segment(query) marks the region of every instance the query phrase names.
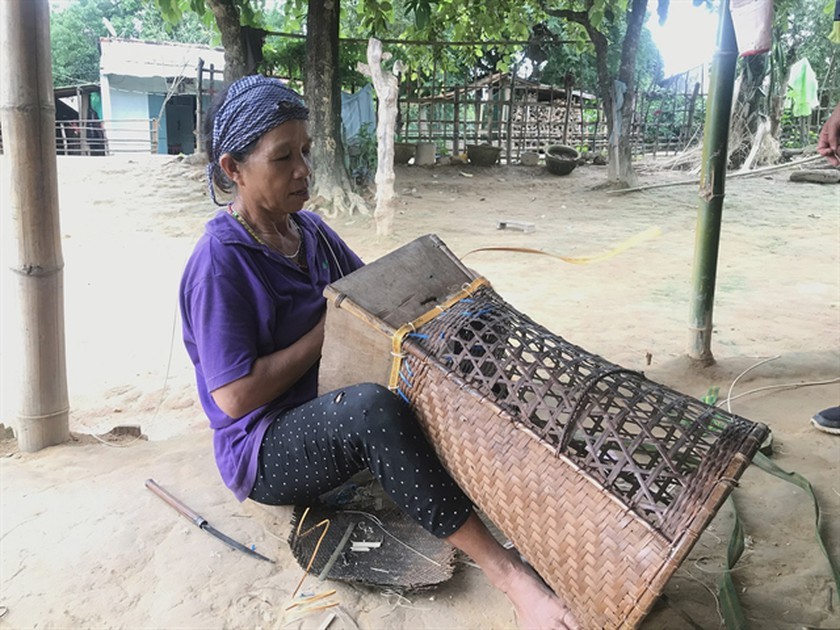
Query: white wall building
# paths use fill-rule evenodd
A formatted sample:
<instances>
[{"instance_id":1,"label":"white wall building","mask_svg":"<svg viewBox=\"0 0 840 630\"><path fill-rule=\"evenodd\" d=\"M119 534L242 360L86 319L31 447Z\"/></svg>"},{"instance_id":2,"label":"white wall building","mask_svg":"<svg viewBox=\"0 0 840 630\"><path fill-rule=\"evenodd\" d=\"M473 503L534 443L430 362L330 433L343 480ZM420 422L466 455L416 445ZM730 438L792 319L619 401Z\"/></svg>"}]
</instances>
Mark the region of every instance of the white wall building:
<instances>
[{"instance_id":1,"label":"white wall building","mask_svg":"<svg viewBox=\"0 0 840 630\"><path fill-rule=\"evenodd\" d=\"M224 49L194 44L101 38L100 74L103 114L111 152L133 151L148 152L155 146L154 121L157 121L157 153L194 153L197 142L197 84L199 60L203 60L205 69L214 68L214 82L210 84L209 75L205 70L202 91L202 111L209 105L212 90L221 88L224 65Z\"/></svg>"}]
</instances>

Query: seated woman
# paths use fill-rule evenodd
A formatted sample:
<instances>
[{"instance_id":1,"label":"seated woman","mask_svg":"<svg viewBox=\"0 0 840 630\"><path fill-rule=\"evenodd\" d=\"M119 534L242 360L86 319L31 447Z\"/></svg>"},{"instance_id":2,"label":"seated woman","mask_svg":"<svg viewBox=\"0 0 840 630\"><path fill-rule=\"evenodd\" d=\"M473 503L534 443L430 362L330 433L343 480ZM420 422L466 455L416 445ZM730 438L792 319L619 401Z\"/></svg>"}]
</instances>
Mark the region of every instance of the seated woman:
<instances>
[{"instance_id":1,"label":"seated woman","mask_svg":"<svg viewBox=\"0 0 840 630\"><path fill-rule=\"evenodd\" d=\"M233 201L209 221L186 267L179 290L185 344L195 368L199 396L214 432L215 459L223 480L237 497L273 505L307 503L367 468L396 503L427 530L467 553L514 605L523 628L577 628L577 624L569 610L515 554L501 547L474 513L470 501L445 471L403 401L378 385L364 384L344 389L344 395L317 396L318 363L324 336L325 286L364 264L320 217L302 209L309 196L308 182L311 174L308 111L299 96L280 81L256 75L243 78L218 95L204 122L211 196L215 200L214 186L233 194Z\"/></svg>"}]
</instances>

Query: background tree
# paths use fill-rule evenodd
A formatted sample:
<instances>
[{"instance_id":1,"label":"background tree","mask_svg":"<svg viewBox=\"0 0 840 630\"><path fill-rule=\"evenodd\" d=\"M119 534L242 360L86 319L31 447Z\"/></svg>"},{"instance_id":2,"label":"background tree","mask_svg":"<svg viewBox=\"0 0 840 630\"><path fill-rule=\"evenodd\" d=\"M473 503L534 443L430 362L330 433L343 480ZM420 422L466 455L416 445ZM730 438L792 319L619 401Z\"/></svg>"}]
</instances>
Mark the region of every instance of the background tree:
<instances>
[{"instance_id":1,"label":"background tree","mask_svg":"<svg viewBox=\"0 0 840 630\"><path fill-rule=\"evenodd\" d=\"M771 124L771 130L775 137L781 138L783 130L784 107L787 84L791 66L800 59L807 58L815 72L821 88L821 108L827 117L825 110L830 111L840 99L840 84L838 80L840 65L840 48L832 43L828 38L833 19L834 0L779 0L774 3L775 9L773 33L773 45L767 61L767 70L769 77L766 111Z\"/></svg>"},{"instance_id":2,"label":"background tree","mask_svg":"<svg viewBox=\"0 0 840 630\"><path fill-rule=\"evenodd\" d=\"M341 122L341 105L339 77L339 25L340 11L339 0L308 0L305 81L305 94L310 113L310 128L314 138L312 156L315 167L315 176L313 184L313 203L326 211L328 215L351 214L356 211L367 213L367 209L362 199L353 192L348 172L345 166Z\"/></svg>"},{"instance_id":3,"label":"background tree","mask_svg":"<svg viewBox=\"0 0 840 630\"><path fill-rule=\"evenodd\" d=\"M636 179L632 164L632 149L629 134L634 105L632 96L636 86L636 63L639 44L647 10L648 0L623 0L611 4L603 0L572 0L563 7L545 7L545 12L549 15L567 20L580 25L585 31L594 48L599 90L610 140L609 145L608 178L611 183L632 187ZM610 49L620 44L621 50L617 72L610 70ZM658 0L657 7L661 22L666 19L669 0ZM622 36L610 38L610 25L616 25L623 20L624 27Z\"/></svg>"},{"instance_id":4,"label":"background tree","mask_svg":"<svg viewBox=\"0 0 840 630\"><path fill-rule=\"evenodd\" d=\"M151 0L121 0L117 3L110 0L80 0L62 9L52 11L50 17L50 35L54 85L59 86L99 82L99 38L111 36L103 18L107 19L119 37L181 42L210 43L214 32L200 21L196 15L184 15L182 20L173 25L167 24Z\"/></svg>"},{"instance_id":5,"label":"background tree","mask_svg":"<svg viewBox=\"0 0 840 630\"><path fill-rule=\"evenodd\" d=\"M840 87L838 67L838 47L833 45L827 37L832 23L833 0L779 0L775 5L772 48L769 52L738 59L738 85L730 135L730 168L740 168L749 153L759 124L764 120L769 121L771 135L781 142L783 133L787 142L796 145L815 141L815 138L803 137L791 117L786 115L785 106L788 79L791 66L800 59L807 58L815 72L820 86L820 108L825 117L840 98ZM814 112L813 128L818 128L822 122L819 113Z\"/></svg>"},{"instance_id":6,"label":"background tree","mask_svg":"<svg viewBox=\"0 0 840 630\"><path fill-rule=\"evenodd\" d=\"M263 28L262 2L254 0L155 0L164 18L171 24L177 24L189 13L197 15L207 23L212 19L220 35L222 46L225 52L225 80L232 81L257 71L261 64L263 57L262 50L266 32Z\"/></svg>"},{"instance_id":7,"label":"background tree","mask_svg":"<svg viewBox=\"0 0 840 630\"><path fill-rule=\"evenodd\" d=\"M314 172L312 204L329 215L367 211L362 198L353 193L350 179L345 164L340 118L340 87L338 79L338 56L340 5L339 0L313 0L307 3L302 0L291 0L284 4L284 13L299 21L304 5L306 9L306 60L304 76L304 95L310 109ZM225 52L225 80L231 81L263 69L263 45L268 32L266 25L274 19L259 0L155 0L168 21L177 22L185 12L191 11L201 16L212 15L220 34Z\"/></svg>"}]
</instances>

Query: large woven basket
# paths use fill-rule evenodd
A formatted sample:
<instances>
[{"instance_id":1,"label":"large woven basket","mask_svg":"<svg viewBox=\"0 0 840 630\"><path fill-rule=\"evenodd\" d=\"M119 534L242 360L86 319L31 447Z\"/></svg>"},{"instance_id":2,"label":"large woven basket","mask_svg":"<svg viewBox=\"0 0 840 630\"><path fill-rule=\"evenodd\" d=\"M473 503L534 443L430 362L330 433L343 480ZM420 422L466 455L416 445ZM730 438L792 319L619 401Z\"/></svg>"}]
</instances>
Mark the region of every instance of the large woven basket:
<instances>
[{"instance_id":1,"label":"large woven basket","mask_svg":"<svg viewBox=\"0 0 840 630\"><path fill-rule=\"evenodd\" d=\"M767 433L766 427L721 411L608 362L556 336L507 304L481 279L476 279L436 237L427 235L328 287L327 341L322 362L322 391L361 381L385 383L410 402L442 462L473 501L503 531L556 592L563 595L585 628L633 628L640 622L732 488Z\"/></svg>"}]
</instances>

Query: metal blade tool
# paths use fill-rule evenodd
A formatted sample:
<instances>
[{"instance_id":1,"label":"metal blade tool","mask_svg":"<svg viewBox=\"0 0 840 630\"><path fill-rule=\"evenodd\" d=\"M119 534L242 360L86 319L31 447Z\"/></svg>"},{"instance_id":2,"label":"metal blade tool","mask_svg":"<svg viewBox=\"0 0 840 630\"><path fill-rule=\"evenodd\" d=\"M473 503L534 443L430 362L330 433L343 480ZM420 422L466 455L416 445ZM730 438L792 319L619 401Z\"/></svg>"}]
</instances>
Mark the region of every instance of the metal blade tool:
<instances>
[{"instance_id":1,"label":"metal blade tool","mask_svg":"<svg viewBox=\"0 0 840 630\"><path fill-rule=\"evenodd\" d=\"M227 536L210 525L207 520L184 504L151 479L145 481L145 486L160 498L201 529L217 538L232 548L264 561L274 563L274 561L266 557L246 546Z\"/></svg>"}]
</instances>

